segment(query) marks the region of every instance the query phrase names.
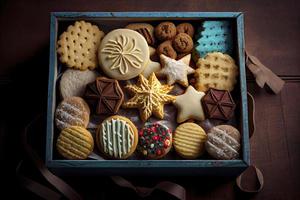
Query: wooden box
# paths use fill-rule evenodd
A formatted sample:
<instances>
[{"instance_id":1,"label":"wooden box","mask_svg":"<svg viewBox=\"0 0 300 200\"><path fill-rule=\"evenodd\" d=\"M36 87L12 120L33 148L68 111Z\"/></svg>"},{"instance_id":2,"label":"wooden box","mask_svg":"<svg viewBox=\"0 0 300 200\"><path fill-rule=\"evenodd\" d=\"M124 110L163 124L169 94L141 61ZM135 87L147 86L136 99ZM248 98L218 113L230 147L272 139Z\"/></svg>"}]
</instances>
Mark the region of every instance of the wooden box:
<instances>
[{"instance_id":1,"label":"wooden box","mask_svg":"<svg viewBox=\"0 0 300 200\"><path fill-rule=\"evenodd\" d=\"M197 175L220 176L236 176L248 167L250 163L250 153L248 126L247 93L244 56L244 22L243 13L237 12L56 12L51 13L50 42L50 56L49 75L47 119L46 158L46 166L56 174L65 175L147 175ZM237 109L239 113L239 127L242 137L242 143L241 158L238 160L139 160L66 160L56 159L54 156L56 138L54 132L54 112L56 107L57 83L58 75L61 70L61 65L58 60L56 49L56 42L60 33L76 20L85 20L100 25L101 29L110 29L125 26L123 25L130 22L157 21L171 20L176 22L185 21L191 21L212 20L221 20L223 19L230 20L234 28L234 58L239 68L238 94L239 102Z\"/></svg>"}]
</instances>

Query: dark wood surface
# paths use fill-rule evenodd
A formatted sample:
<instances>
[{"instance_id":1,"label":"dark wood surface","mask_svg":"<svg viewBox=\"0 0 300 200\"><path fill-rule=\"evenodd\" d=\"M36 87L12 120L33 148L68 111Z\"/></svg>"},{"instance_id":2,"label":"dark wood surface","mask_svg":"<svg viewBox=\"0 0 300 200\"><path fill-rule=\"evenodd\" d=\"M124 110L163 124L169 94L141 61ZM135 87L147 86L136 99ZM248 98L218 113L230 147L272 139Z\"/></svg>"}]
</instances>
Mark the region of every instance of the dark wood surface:
<instances>
[{"instance_id":1,"label":"dark wood surface","mask_svg":"<svg viewBox=\"0 0 300 200\"><path fill-rule=\"evenodd\" d=\"M286 85L280 94L274 95L257 87L250 78L248 82L248 89L253 95L256 101L256 133L251 140L251 162L261 169L265 178L265 188L259 193L251 196L240 193L234 185L234 179L206 178L195 177L167 178L132 178L133 181L141 185L152 185L158 180L172 180L185 186L187 190L187 199L300 199L299 181L300 177L300 105L300 58L299 54L300 18L299 12L300 4L297 0L280 1L276 0L264 0L240 1L236 0L226 1L209 0L203 1L190 0L168 1L155 0L149 1L101 1L97 0L81 1L33 1L4 1L0 2L0 64L1 113L0 120L0 153L1 169L12 172L12 176L8 176L6 185L16 190L16 194L35 199L34 195L19 188L13 174L18 161L23 157L20 142L20 130L32 117L45 109L47 84L49 35L49 12L54 11L241 11L245 12L245 28L246 46L249 51L256 56L267 66L282 77L286 81ZM115 186L107 177L92 177L80 178L70 177L65 179L87 199L118 199L122 198L135 199L138 197L132 192ZM34 134L34 141L36 148L43 149L44 130L41 122L40 131ZM160 192L155 192L149 199L169 199L172 197ZM32 171L32 176L35 180L41 178Z\"/></svg>"}]
</instances>

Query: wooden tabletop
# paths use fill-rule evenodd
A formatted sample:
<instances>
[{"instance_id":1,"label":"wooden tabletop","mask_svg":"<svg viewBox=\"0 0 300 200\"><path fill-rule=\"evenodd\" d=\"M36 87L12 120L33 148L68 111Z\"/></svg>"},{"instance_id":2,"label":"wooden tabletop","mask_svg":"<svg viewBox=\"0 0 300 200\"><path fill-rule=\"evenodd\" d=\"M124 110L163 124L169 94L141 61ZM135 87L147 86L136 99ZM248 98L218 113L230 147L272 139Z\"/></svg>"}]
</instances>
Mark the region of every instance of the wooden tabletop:
<instances>
[{"instance_id":1,"label":"wooden tabletop","mask_svg":"<svg viewBox=\"0 0 300 200\"><path fill-rule=\"evenodd\" d=\"M280 94L275 95L257 87L252 79L248 79L248 91L254 96L256 103L256 133L251 139L251 162L262 170L265 180L265 186L261 192L251 196L240 193L235 187L234 179L190 177L171 178L135 178L131 179L139 184L144 185L154 184L156 180L172 180L186 187L188 199L300 199L299 181L300 177L300 105L300 58L299 54L300 44L299 40L300 34L300 2L296 0L281 1L277 0L254 0L250 1L242 0L221 1L213 0L200 1L194 0L178 0L170 1L164 0L138 1L101 1L97 0L81 1L65 1L61 0L43 1L11 1L1 1L0 6L0 59L0 86L2 93L0 100L2 114L0 118L0 153L1 163L6 163L2 167L14 170L18 162L22 157L19 137L21 128L34 116L45 109L47 94L47 86L49 34L49 12L54 11L203 11L241 11L245 13L245 27L246 49L287 82ZM127 199L134 199L138 198L133 192L116 186L107 177L90 177L80 178L70 177L65 179L80 192L84 197L94 199L113 199L122 197ZM161 192L155 192L149 199L172 199L168 195ZM21 196L36 197L30 193L20 189L14 181L14 187ZM44 139L44 132L42 131L36 135L37 148L43 149L42 143L37 142ZM40 179L34 172L33 177Z\"/></svg>"}]
</instances>

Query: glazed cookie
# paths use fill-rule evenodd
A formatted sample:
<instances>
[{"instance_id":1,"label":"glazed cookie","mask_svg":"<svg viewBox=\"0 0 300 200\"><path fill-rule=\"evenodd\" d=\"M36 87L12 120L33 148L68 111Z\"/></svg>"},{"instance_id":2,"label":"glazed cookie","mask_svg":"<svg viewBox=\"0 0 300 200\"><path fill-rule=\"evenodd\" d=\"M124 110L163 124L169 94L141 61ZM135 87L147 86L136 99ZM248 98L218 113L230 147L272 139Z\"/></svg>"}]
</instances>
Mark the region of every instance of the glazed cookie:
<instances>
[{"instance_id":1,"label":"glazed cookie","mask_svg":"<svg viewBox=\"0 0 300 200\"><path fill-rule=\"evenodd\" d=\"M197 90L206 92L210 87L215 89L232 91L236 82L236 78L238 74L238 68L235 63L234 59L228 55L218 52L214 52L212 53L208 53L204 58L200 58L196 64L198 68L195 73L196 82L195 87Z\"/></svg>"},{"instance_id":2,"label":"glazed cookie","mask_svg":"<svg viewBox=\"0 0 300 200\"><path fill-rule=\"evenodd\" d=\"M161 23L155 27L155 35L157 39L161 41L170 40L174 38L176 34L176 26L171 22L163 22Z\"/></svg>"},{"instance_id":3,"label":"glazed cookie","mask_svg":"<svg viewBox=\"0 0 300 200\"><path fill-rule=\"evenodd\" d=\"M77 96L82 97L84 93L86 85L87 84L94 81L99 74L95 71L91 70L87 70L83 71L78 70L68 69L63 74L60 81L60 85L59 86L61 95L63 99L73 96Z\"/></svg>"},{"instance_id":4,"label":"glazed cookie","mask_svg":"<svg viewBox=\"0 0 300 200\"><path fill-rule=\"evenodd\" d=\"M180 34L176 35L173 41L173 46L176 51L180 53L188 53L192 51L193 47L193 41L191 37L188 34L184 33L178 33Z\"/></svg>"},{"instance_id":5,"label":"glazed cookie","mask_svg":"<svg viewBox=\"0 0 300 200\"><path fill-rule=\"evenodd\" d=\"M136 31L142 35L146 40L149 45L153 46L155 45L154 28L151 24L145 23L133 23L128 25L124 28L130 29Z\"/></svg>"},{"instance_id":6,"label":"glazed cookie","mask_svg":"<svg viewBox=\"0 0 300 200\"><path fill-rule=\"evenodd\" d=\"M123 92L119 85L118 81L113 79L109 79L104 77L98 77L94 82L90 83L86 86L86 89L84 97L91 108L94 108L96 114L116 114L118 111L120 107L123 102L124 96Z\"/></svg>"},{"instance_id":7,"label":"glazed cookie","mask_svg":"<svg viewBox=\"0 0 300 200\"><path fill-rule=\"evenodd\" d=\"M70 25L66 31L60 35L59 39L57 43L58 47L57 46L57 51L60 56L59 58L61 62L66 64L68 67L77 69L81 70L92 69L96 68L98 64L97 57L97 50L102 38L104 37L104 32L101 31L97 26L87 22L83 21L77 21L74 25Z\"/></svg>"},{"instance_id":8,"label":"glazed cookie","mask_svg":"<svg viewBox=\"0 0 300 200\"><path fill-rule=\"evenodd\" d=\"M188 23L182 23L176 26L177 34L182 33L184 33L188 34L192 39L194 35L194 26L193 28L192 24Z\"/></svg>"},{"instance_id":9,"label":"glazed cookie","mask_svg":"<svg viewBox=\"0 0 300 200\"><path fill-rule=\"evenodd\" d=\"M204 130L198 125L194 123L185 123L178 126L175 131L174 140L174 147L177 153L182 157L188 159L194 159L200 156L204 153L205 149L205 143L207 139L207 136Z\"/></svg>"},{"instance_id":10,"label":"glazed cookie","mask_svg":"<svg viewBox=\"0 0 300 200\"><path fill-rule=\"evenodd\" d=\"M129 157L135 151L138 141L138 133L137 129L133 123L127 118L122 116L115 115L104 120L97 130L96 137L96 142L98 147L103 154L110 158L117 159L125 159Z\"/></svg>"},{"instance_id":11,"label":"glazed cookie","mask_svg":"<svg viewBox=\"0 0 300 200\"><path fill-rule=\"evenodd\" d=\"M172 45L172 41L170 40L166 40L168 41L165 41L158 46L157 50L157 54L160 55L162 54L173 59L176 59L177 55L177 53L174 49Z\"/></svg>"},{"instance_id":12,"label":"glazed cookie","mask_svg":"<svg viewBox=\"0 0 300 200\"><path fill-rule=\"evenodd\" d=\"M106 75L114 79L121 80L127 80L135 77L139 75L144 69L147 65L149 61L149 48L147 42L144 37L137 32L132 30L126 29L117 29L108 33L103 39L100 45L98 55L101 68Z\"/></svg>"},{"instance_id":13,"label":"glazed cookie","mask_svg":"<svg viewBox=\"0 0 300 200\"><path fill-rule=\"evenodd\" d=\"M57 106L55 113L55 119L56 125L59 130L62 130L70 126L81 126L85 128L86 128L89 122L90 109L89 109L88 105L82 98L78 97L69 97L65 99Z\"/></svg>"},{"instance_id":14,"label":"glazed cookie","mask_svg":"<svg viewBox=\"0 0 300 200\"><path fill-rule=\"evenodd\" d=\"M137 149L141 152L144 157L148 159L158 159L163 157L168 153L172 146L172 133L170 129L166 126L156 122L157 123L146 123L142 130L139 133L139 141Z\"/></svg>"},{"instance_id":15,"label":"glazed cookie","mask_svg":"<svg viewBox=\"0 0 300 200\"><path fill-rule=\"evenodd\" d=\"M139 75L139 79L136 85L127 85L125 88L135 95L133 97L123 104L123 107L128 108L138 108L140 112L141 121L146 121L153 113L158 119L163 119L164 115L164 104L170 103L174 101L176 97L167 94L172 90L173 86L166 85L162 85L156 77L154 73L152 73L148 80L142 75Z\"/></svg>"},{"instance_id":16,"label":"glazed cookie","mask_svg":"<svg viewBox=\"0 0 300 200\"><path fill-rule=\"evenodd\" d=\"M189 119L200 120L202 120L201 121L205 119L203 108L201 102L201 100L205 94L205 93L197 91L191 86L189 86L185 92L184 94L177 96L175 101L174 104L177 108L178 109L177 120L178 123L181 123Z\"/></svg>"},{"instance_id":17,"label":"glazed cookie","mask_svg":"<svg viewBox=\"0 0 300 200\"><path fill-rule=\"evenodd\" d=\"M190 62L191 55L190 54L184 57L179 60L175 60L168 57L162 54L163 55L160 55L162 65L162 69L158 73L159 75L167 77L167 81L168 85L171 85L177 82L182 85L186 87L189 85L188 80L188 75L194 73L195 71L194 69L190 67L188 63Z\"/></svg>"},{"instance_id":18,"label":"glazed cookie","mask_svg":"<svg viewBox=\"0 0 300 200\"><path fill-rule=\"evenodd\" d=\"M240 134L238 130L234 127L229 125L218 125L220 126L213 127L208 133L208 139L205 145L206 149L210 156L211 156L216 159L227 160L236 159L239 157L240 143Z\"/></svg>"},{"instance_id":19,"label":"glazed cookie","mask_svg":"<svg viewBox=\"0 0 300 200\"><path fill-rule=\"evenodd\" d=\"M57 150L60 155L67 159L73 160L86 159L90 154L93 150L94 146L94 141L92 136L90 132L84 128L79 126L70 126L70 127L63 129L58 137L56 145Z\"/></svg>"}]
</instances>

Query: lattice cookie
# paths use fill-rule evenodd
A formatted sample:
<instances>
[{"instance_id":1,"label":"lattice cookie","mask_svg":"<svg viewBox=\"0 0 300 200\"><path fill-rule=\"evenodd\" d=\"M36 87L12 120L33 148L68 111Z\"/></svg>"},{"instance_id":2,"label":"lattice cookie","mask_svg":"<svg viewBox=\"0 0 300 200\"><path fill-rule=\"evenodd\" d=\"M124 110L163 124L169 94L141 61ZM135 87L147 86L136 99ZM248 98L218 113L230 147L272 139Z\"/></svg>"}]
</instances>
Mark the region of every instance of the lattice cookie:
<instances>
[{"instance_id":1,"label":"lattice cookie","mask_svg":"<svg viewBox=\"0 0 300 200\"><path fill-rule=\"evenodd\" d=\"M74 25L70 25L66 31L60 35L60 37L57 43L57 51L60 56L60 61L68 66L68 67L83 70L96 68L98 64L97 53L98 47L101 41L104 36L104 32L101 31L97 26L87 22L83 21L77 22L76 21Z\"/></svg>"},{"instance_id":2,"label":"lattice cookie","mask_svg":"<svg viewBox=\"0 0 300 200\"><path fill-rule=\"evenodd\" d=\"M200 91L206 91L210 88L215 88L215 89L232 91L236 82L236 77L238 74L238 68L236 65L234 60L229 55L218 52L208 53L204 58L200 58L197 63L198 68L195 72L196 83L195 84L195 88Z\"/></svg>"}]
</instances>

